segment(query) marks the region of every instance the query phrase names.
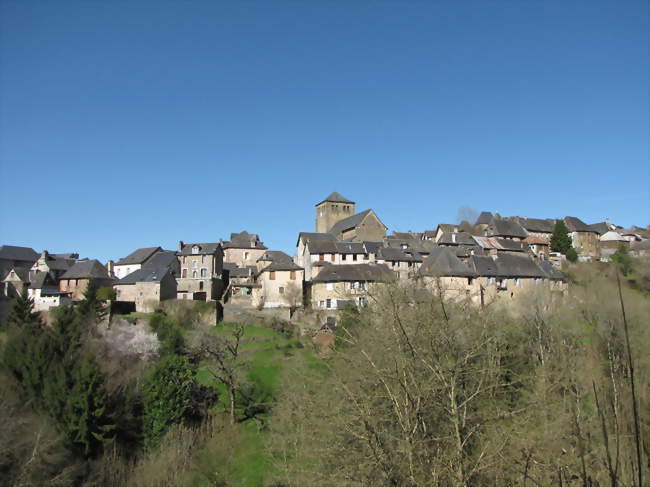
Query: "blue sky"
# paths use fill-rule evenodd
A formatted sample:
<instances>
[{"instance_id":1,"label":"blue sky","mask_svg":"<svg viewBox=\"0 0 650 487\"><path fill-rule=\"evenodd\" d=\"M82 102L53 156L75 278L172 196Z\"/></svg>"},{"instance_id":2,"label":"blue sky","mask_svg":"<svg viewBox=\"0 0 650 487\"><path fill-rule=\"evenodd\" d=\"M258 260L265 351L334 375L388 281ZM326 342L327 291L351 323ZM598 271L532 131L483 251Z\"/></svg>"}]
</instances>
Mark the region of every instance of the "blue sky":
<instances>
[{"instance_id":1,"label":"blue sky","mask_svg":"<svg viewBox=\"0 0 650 487\"><path fill-rule=\"evenodd\" d=\"M372 206L391 231L421 230L456 221L460 206L534 217L577 216L590 223L608 218L624 226L650 224L649 75L649 14L647 1L353 1L292 2L60 1L0 0L0 242L106 259L123 257L135 248L156 245L174 249L179 241L215 241L241 229L258 233L269 247L293 252L298 231L314 231L315 205L333 190L357 202L358 211Z\"/></svg>"}]
</instances>

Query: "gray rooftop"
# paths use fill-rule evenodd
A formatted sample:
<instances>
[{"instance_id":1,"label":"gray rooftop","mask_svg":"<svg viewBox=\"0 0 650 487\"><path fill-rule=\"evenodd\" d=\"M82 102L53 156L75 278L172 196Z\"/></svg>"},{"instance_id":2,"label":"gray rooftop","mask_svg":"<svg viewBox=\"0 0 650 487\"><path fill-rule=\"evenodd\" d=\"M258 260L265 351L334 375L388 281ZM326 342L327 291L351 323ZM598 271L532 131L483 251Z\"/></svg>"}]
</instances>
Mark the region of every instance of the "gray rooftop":
<instances>
[{"instance_id":1,"label":"gray rooftop","mask_svg":"<svg viewBox=\"0 0 650 487\"><path fill-rule=\"evenodd\" d=\"M486 256L472 255L469 259L469 267L474 271L477 276L488 277L496 277L499 275L496 261L490 256Z\"/></svg>"},{"instance_id":2,"label":"gray rooftop","mask_svg":"<svg viewBox=\"0 0 650 487\"><path fill-rule=\"evenodd\" d=\"M126 257L122 258L115 263L115 265L121 265L142 264L155 254L157 252L162 250L161 247L151 247L149 248L140 248L134 251Z\"/></svg>"},{"instance_id":3,"label":"gray rooftop","mask_svg":"<svg viewBox=\"0 0 650 487\"><path fill-rule=\"evenodd\" d=\"M260 241L258 234L252 234L245 231L238 233L232 233L229 241L223 242L223 248L245 248L264 249L268 248Z\"/></svg>"},{"instance_id":4,"label":"gray rooftop","mask_svg":"<svg viewBox=\"0 0 650 487\"><path fill-rule=\"evenodd\" d=\"M452 249L443 247L434 249L428 257L424 261L420 269L420 273L425 276L473 277L475 275L473 271L457 257L455 253Z\"/></svg>"},{"instance_id":5,"label":"gray rooftop","mask_svg":"<svg viewBox=\"0 0 650 487\"><path fill-rule=\"evenodd\" d=\"M524 238L528 236L527 232L520 224L515 221L496 218L492 220L492 236L513 237Z\"/></svg>"},{"instance_id":6,"label":"gray rooftop","mask_svg":"<svg viewBox=\"0 0 650 487\"><path fill-rule=\"evenodd\" d=\"M324 199L324 200L314 206L318 206L321 204L325 202L331 202L349 204L354 204L354 202L342 196L340 193L336 192L332 192L329 196Z\"/></svg>"},{"instance_id":7,"label":"gray rooftop","mask_svg":"<svg viewBox=\"0 0 650 487\"><path fill-rule=\"evenodd\" d=\"M172 273L171 269L167 267L144 267L131 273L115 283L115 285L131 285L140 282L159 282L167 275Z\"/></svg>"},{"instance_id":8,"label":"gray rooftop","mask_svg":"<svg viewBox=\"0 0 650 487\"><path fill-rule=\"evenodd\" d=\"M107 269L99 261L92 259L94 260L86 260L78 261L60 277L63 279L89 279L93 278L106 279L110 279Z\"/></svg>"},{"instance_id":9,"label":"gray rooftop","mask_svg":"<svg viewBox=\"0 0 650 487\"><path fill-rule=\"evenodd\" d=\"M565 216L564 221L570 233L571 232L583 232L598 233L588 225L578 218L577 217Z\"/></svg>"},{"instance_id":10,"label":"gray rooftop","mask_svg":"<svg viewBox=\"0 0 650 487\"><path fill-rule=\"evenodd\" d=\"M31 248L16 246L6 245L2 245L0 248L0 260L8 260L28 262L35 262L40 255Z\"/></svg>"},{"instance_id":11,"label":"gray rooftop","mask_svg":"<svg viewBox=\"0 0 650 487\"><path fill-rule=\"evenodd\" d=\"M332 265L324 266L317 276L311 281L316 282L339 282L362 281L386 281L393 278L393 274L388 267L383 264L349 264L347 265Z\"/></svg>"},{"instance_id":12,"label":"gray rooftop","mask_svg":"<svg viewBox=\"0 0 650 487\"><path fill-rule=\"evenodd\" d=\"M490 224L492 220L494 217L492 213L491 212L483 211L478 217L475 223L476 224Z\"/></svg>"},{"instance_id":13,"label":"gray rooftop","mask_svg":"<svg viewBox=\"0 0 650 487\"><path fill-rule=\"evenodd\" d=\"M546 273L538 266L533 262L531 258L526 255L502 254L496 258L498 273L500 277L537 277L542 278L547 277Z\"/></svg>"},{"instance_id":14,"label":"gray rooftop","mask_svg":"<svg viewBox=\"0 0 650 487\"><path fill-rule=\"evenodd\" d=\"M192 250L194 246L198 246L198 253L195 255L208 254L214 254L222 245L218 242L213 242L209 243L194 243L184 244L182 248L179 253L181 255L193 255Z\"/></svg>"},{"instance_id":15,"label":"gray rooftop","mask_svg":"<svg viewBox=\"0 0 650 487\"><path fill-rule=\"evenodd\" d=\"M368 209L339 221L329 230L329 234L330 233L337 235L347 230L353 229L357 226L369 215L372 210Z\"/></svg>"}]
</instances>

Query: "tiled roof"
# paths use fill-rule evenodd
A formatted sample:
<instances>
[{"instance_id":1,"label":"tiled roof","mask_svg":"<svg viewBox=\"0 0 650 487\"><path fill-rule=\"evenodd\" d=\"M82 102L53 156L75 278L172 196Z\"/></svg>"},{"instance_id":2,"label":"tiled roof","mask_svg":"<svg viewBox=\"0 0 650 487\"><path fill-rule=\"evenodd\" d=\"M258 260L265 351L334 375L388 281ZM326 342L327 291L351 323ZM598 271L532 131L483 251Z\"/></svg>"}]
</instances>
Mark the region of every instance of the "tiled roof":
<instances>
[{"instance_id":1,"label":"tiled roof","mask_svg":"<svg viewBox=\"0 0 650 487\"><path fill-rule=\"evenodd\" d=\"M429 256L424 261L420 269L420 273L425 276L460 276L471 277L475 275L473 271L457 257L452 249L442 247L433 250Z\"/></svg>"},{"instance_id":2,"label":"tiled roof","mask_svg":"<svg viewBox=\"0 0 650 487\"><path fill-rule=\"evenodd\" d=\"M316 205L314 206L318 206L321 204L325 202L345 203L350 204L354 204L354 202L344 197L340 194L337 192L332 192L331 194L322 201Z\"/></svg>"},{"instance_id":3,"label":"tiled roof","mask_svg":"<svg viewBox=\"0 0 650 487\"><path fill-rule=\"evenodd\" d=\"M117 261L114 265L121 265L142 264L157 252L163 249L159 247L151 247L149 248L140 248L136 250L127 256Z\"/></svg>"},{"instance_id":4,"label":"tiled roof","mask_svg":"<svg viewBox=\"0 0 650 487\"><path fill-rule=\"evenodd\" d=\"M6 245L2 245L0 248L0 260L9 260L29 262L34 262L39 258L39 254L35 252L32 248L16 246Z\"/></svg>"},{"instance_id":5,"label":"tiled roof","mask_svg":"<svg viewBox=\"0 0 650 487\"><path fill-rule=\"evenodd\" d=\"M194 246L198 246L199 250L197 255L206 254L214 254L219 248L221 244L218 242L213 242L211 243L196 243L184 244L180 252L178 252L182 255L193 255L192 249Z\"/></svg>"},{"instance_id":6,"label":"tiled roof","mask_svg":"<svg viewBox=\"0 0 650 487\"><path fill-rule=\"evenodd\" d=\"M388 267L382 264L350 264L348 265L334 265L324 266L317 276L311 281L316 282L368 281L384 281L389 280L394 276Z\"/></svg>"},{"instance_id":7,"label":"tiled roof","mask_svg":"<svg viewBox=\"0 0 650 487\"><path fill-rule=\"evenodd\" d=\"M99 278L106 279L110 278L107 270L98 260L82 260L76 262L72 267L61 276L61 279L82 279Z\"/></svg>"}]
</instances>

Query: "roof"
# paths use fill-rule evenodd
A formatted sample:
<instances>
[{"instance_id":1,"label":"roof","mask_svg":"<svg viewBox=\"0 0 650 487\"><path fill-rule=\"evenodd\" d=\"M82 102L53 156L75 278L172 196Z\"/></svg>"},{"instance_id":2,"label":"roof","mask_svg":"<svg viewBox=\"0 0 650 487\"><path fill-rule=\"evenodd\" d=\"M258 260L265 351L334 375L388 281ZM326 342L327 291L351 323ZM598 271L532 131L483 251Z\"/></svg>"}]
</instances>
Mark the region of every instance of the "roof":
<instances>
[{"instance_id":1,"label":"roof","mask_svg":"<svg viewBox=\"0 0 650 487\"><path fill-rule=\"evenodd\" d=\"M372 209L368 209L362 212L361 212L339 221L329 230L329 234L330 233L337 235L343 232L354 228L358 226L369 214L374 213ZM384 224L380 222L382 225Z\"/></svg>"},{"instance_id":2,"label":"roof","mask_svg":"<svg viewBox=\"0 0 650 487\"><path fill-rule=\"evenodd\" d=\"M281 251L273 250L267 250L257 261L285 262L290 261L292 262L292 258L287 254Z\"/></svg>"},{"instance_id":3,"label":"roof","mask_svg":"<svg viewBox=\"0 0 650 487\"><path fill-rule=\"evenodd\" d=\"M327 196L324 200L314 206L318 206L321 204L325 202L330 202L341 203L354 204L354 202L343 197L340 193L336 192L332 192L329 196Z\"/></svg>"},{"instance_id":4,"label":"roof","mask_svg":"<svg viewBox=\"0 0 650 487\"><path fill-rule=\"evenodd\" d=\"M492 213L491 212L483 211L478 217L475 223L476 224L490 224L493 218L494 218Z\"/></svg>"},{"instance_id":5,"label":"roof","mask_svg":"<svg viewBox=\"0 0 650 487\"><path fill-rule=\"evenodd\" d=\"M534 245L549 245L549 242L539 237L538 237L530 235L522 241L526 243Z\"/></svg>"},{"instance_id":6,"label":"roof","mask_svg":"<svg viewBox=\"0 0 650 487\"><path fill-rule=\"evenodd\" d=\"M94 260L86 260L78 261L60 277L62 279L88 279L92 278L111 279L106 268L98 260L92 259Z\"/></svg>"},{"instance_id":7,"label":"roof","mask_svg":"<svg viewBox=\"0 0 650 487\"><path fill-rule=\"evenodd\" d=\"M162 250L151 257L143 266L147 268L170 268L178 262L176 252L167 250Z\"/></svg>"},{"instance_id":8,"label":"roof","mask_svg":"<svg viewBox=\"0 0 650 487\"><path fill-rule=\"evenodd\" d=\"M75 260L79 258L79 254L77 253L59 253L55 254L48 254L55 259Z\"/></svg>"},{"instance_id":9,"label":"roof","mask_svg":"<svg viewBox=\"0 0 650 487\"><path fill-rule=\"evenodd\" d=\"M466 232L443 232L439 238L436 243L439 245L468 245L473 246L477 245L476 242L470 234Z\"/></svg>"},{"instance_id":10,"label":"roof","mask_svg":"<svg viewBox=\"0 0 650 487\"><path fill-rule=\"evenodd\" d=\"M377 253L379 249L383 247L383 242L364 241L363 244L365 251L365 253L371 254L375 254Z\"/></svg>"},{"instance_id":11,"label":"roof","mask_svg":"<svg viewBox=\"0 0 650 487\"><path fill-rule=\"evenodd\" d=\"M40 255L31 248L16 246L6 245L2 245L0 248L0 260L9 260L29 262L35 262Z\"/></svg>"},{"instance_id":12,"label":"roof","mask_svg":"<svg viewBox=\"0 0 650 487\"><path fill-rule=\"evenodd\" d=\"M335 246L338 253L345 254L362 254L366 253L363 243L355 242L336 242Z\"/></svg>"},{"instance_id":13,"label":"roof","mask_svg":"<svg viewBox=\"0 0 650 487\"><path fill-rule=\"evenodd\" d=\"M151 247L149 248L140 248L134 251L126 257L122 258L115 263L115 265L142 264L146 261L151 257L157 252L161 250L161 247Z\"/></svg>"},{"instance_id":14,"label":"roof","mask_svg":"<svg viewBox=\"0 0 650 487\"><path fill-rule=\"evenodd\" d=\"M192 249L195 245L199 247L198 255L205 254L214 254L221 245L219 242L213 242L211 243L196 243L184 244L182 248L179 253L181 255L193 255Z\"/></svg>"},{"instance_id":15,"label":"roof","mask_svg":"<svg viewBox=\"0 0 650 487\"><path fill-rule=\"evenodd\" d=\"M234 264L227 266L224 262L224 269L228 271L230 278L239 278L250 277L257 274L257 268L254 266L250 266L238 267Z\"/></svg>"},{"instance_id":16,"label":"roof","mask_svg":"<svg viewBox=\"0 0 650 487\"><path fill-rule=\"evenodd\" d=\"M513 237L524 238L528 236L527 232L520 224L515 221L496 218L492 220L492 236L498 236Z\"/></svg>"},{"instance_id":17,"label":"roof","mask_svg":"<svg viewBox=\"0 0 650 487\"><path fill-rule=\"evenodd\" d=\"M469 267L474 271L477 276L486 277L495 277L499 275L496 261L490 256L486 256L472 255L469 259Z\"/></svg>"},{"instance_id":18,"label":"roof","mask_svg":"<svg viewBox=\"0 0 650 487\"><path fill-rule=\"evenodd\" d=\"M433 250L429 256L424 261L420 269L420 273L425 276L449 276L447 277L460 276L471 277L475 275L473 271L457 257L455 253L452 249L441 247Z\"/></svg>"},{"instance_id":19,"label":"roof","mask_svg":"<svg viewBox=\"0 0 650 487\"><path fill-rule=\"evenodd\" d=\"M159 282L167 275L171 275L171 270L167 267L144 267L129 274L115 283L115 285L131 285L140 282Z\"/></svg>"},{"instance_id":20,"label":"roof","mask_svg":"<svg viewBox=\"0 0 650 487\"><path fill-rule=\"evenodd\" d=\"M552 233L554 229L555 221L551 219L524 218L516 218L516 221L526 230L530 232L541 233Z\"/></svg>"},{"instance_id":21,"label":"roof","mask_svg":"<svg viewBox=\"0 0 650 487\"><path fill-rule=\"evenodd\" d=\"M13 270L17 276L21 281L25 282L29 282L30 278L29 274L30 274L29 268L25 267L18 266L14 266L9 269L7 273L3 277L3 279L7 279Z\"/></svg>"},{"instance_id":22,"label":"roof","mask_svg":"<svg viewBox=\"0 0 650 487\"><path fill-rule=\"evenodd\" d=\"M620 234L620 233L613 231L608 231L599 238L600 242L611 241L615 241L626 242L629 241Z\"/></svg>"},{"instance_id":23,"label":"roof","mask_svg":"<svg viewBox=\"0 0 650 487\"><path fill-rule=\"evenodd\" d=\"M311 241L315 240L319 240L336 241L336 237L330 233L306 232L300 232L296 246L301 240L305 245Z\"/></svg>"},{"instance_id":24,"label":"roof","mask_svg":"<svg viewBox=\"0 0 650 487\"><path fill-rule=\"evenodd\" d=\"M260 241L258 234L252 234L245 231L238 233L231 233L230 240L222 243L223 248L251 248L260 249L264 250L268 248Z\"/></svg>"},{"instance_id":25,"label":"roof","mask_svg":"<svg viewBox=\"0 0 650 487\"><path fill-rule=\"evenodd\" d=\"M444 232L454 232L457 228L458 230L458 225L442 223L441 223L437 225L436 234L438 230L440 230Z\"/></svg>"},{"instance_id":26,"label":"roof","mask_svg":"<svg viewBox=\"0 0 650 487\"><path fill-rule=\"evenodd\" d=\"M602 235L608 232L612 229L610 225L606 222L598 222L600 223L596 223L588 225L590 229L601 235Z\"/></svg>"},{"instance_id":27,"label":"roof","mask_svg":"<svg viewBox=\"0 0 650 487\"><path fill-rule=\"evenodd\" d=\"M576 217L567 216L563 219L566 225L569 232L583 232L598 233L588 225L581 220Z\"/></svg>"},{"instance_id":28,"label":"roof","mask_svg":"<svg viewBox=\"0 0 650 487\"><path fill-rule=\"evenodd\" d=\"M392 239L390 238L405 239L420 239L422 235L421 233L409 232L398 232L394 231L392 232L394 233L386 238Z\"/></svg>"},{"instance_id":29,"label":"roof","mask_svg":"<svg viewBox=\"0 0 650 487\"><path fill-rule=\"evenodd\" d=\"M385 281L392 278L393 274L387 266L383 264L351 264L347 265L334 265L324 266L317 276L313 278L312 282L370 281Z\"/></svg>"},{"instance_id":30,"label":"roof","mask_svg":"<svg viewBox=\"0 0 650 487\"><path fill-rule=\"evenodd\" d=\"M505 251L509 251L524 252L528 251L528 244L524 242L515 241L507 239L492 237L484 237L474 236L473 238L482 249L493 249Z\"/></svg>"},{"instance_id":31,"label":"roof","mask_svg":"<svg viewBox=\"0 0 650 487\"><path fill-rule=\"evenodd\" d=\"M412 255L407 255L403 250L395 248L390 248L384 247L379 249L377 255L377 259L388 261L394 261L413 262L419 260Z\"/></svg>"},{"instance_id":32,"label":"roof","mask_svg":"<svg viewBox=\"0 0 650 487\"><path fill-rule=\"evenodd\" d=\"M501 277L548 277L527 255L501 254L496 259L498 274Z\"/></svg>"},{"instance_id":33,"label":"roof","mask_svg":"<svg viewBox=\"0 0 650 487\"><path fill-rule=\"evenodd\" d=\"M305 270L290 260L287 261L283 260L273 262L269 265L260 270L259 275L263 272L270 271L294 271Z\"/></svg>"},{"instance_id":34,"label":"roof","mask_svg":"<svg viewBox=\"0 0 650 487\"><path fill-rule=\"evenodd\" d=\"M548 261L542 261L539 265L540 269L547 275L547 277L553 280L565 280L566 276L560 271L556 268Z\"/></svg>"},{"instance_id":35,"label":"roof","mask_svg":"<svg viewBox=\"0 0 650 487\"><path fill-rule=\"evenodd\" d=\"M319 254L330 253L332 254L337 252L337 242L334 240L313 240L308 242L308 248L310 253L315 254Z\"/></svg>"}]
</instances>

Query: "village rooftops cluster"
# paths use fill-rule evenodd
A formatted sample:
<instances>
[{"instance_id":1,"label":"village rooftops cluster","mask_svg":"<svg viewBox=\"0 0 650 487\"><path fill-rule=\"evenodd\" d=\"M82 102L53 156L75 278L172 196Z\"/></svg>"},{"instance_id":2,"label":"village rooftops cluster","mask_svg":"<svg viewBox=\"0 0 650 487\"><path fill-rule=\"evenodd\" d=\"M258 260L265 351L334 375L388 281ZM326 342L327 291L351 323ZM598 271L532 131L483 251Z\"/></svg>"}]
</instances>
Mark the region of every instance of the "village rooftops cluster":
<instances>
[{"instance_id":1,"label":"village rooftops cluster","mask_svg":"<svg viewBox=\"0 0 650 487\"><path fill-rule=\"evenodd\" d=\"M411 281L427 295L443 290L450 299L464 299L477 304L504 296L511 297L534 286L545 286L555 292L564 292L567 284L562 271L564 256L550 251L550 242L557 220L552 218L506 217L487 211L482 212L474 223L439 224L433 229L387 234L387 228L372 209L356 212L356 203L334 191L316 205L315 232L299 232L293 257L279 250L269 250L257 234L245 231L230 234L230 239L210 242L179 242L177 250L166 250L159 246L140 248L105 266L95 259L80 259L77 253L58 254L38 253L31 248L3 245L0 249L0 270L5 298L28 292L39 310L81 300L90 280L104 287L113 287L116 295L114 305L121 311L153 311L162 301L171 299L217 301L243 309L285 308L293 310L305 306L329 313L351 304L364 306L373 287L396 281ZM650 232L648 228L635 227L625 229L605 221L588 225L577 217L567 216L562 219L581 260L605 260L622 245L635 255L650 255Z\"/></svg>"}]
</instances>

